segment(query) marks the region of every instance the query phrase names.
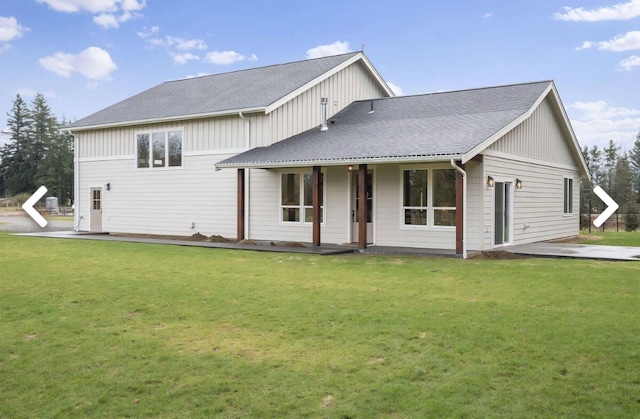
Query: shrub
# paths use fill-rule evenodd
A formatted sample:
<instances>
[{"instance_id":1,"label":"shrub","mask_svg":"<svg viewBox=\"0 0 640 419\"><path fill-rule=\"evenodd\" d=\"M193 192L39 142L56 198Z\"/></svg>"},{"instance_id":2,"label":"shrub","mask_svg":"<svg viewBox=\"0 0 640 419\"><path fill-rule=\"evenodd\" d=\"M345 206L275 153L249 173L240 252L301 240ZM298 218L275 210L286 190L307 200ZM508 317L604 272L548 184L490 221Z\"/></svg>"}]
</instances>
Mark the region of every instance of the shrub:
<instances>
[{"instance_id":1,"label":"shrub","mask_svg":"<svg viewBox=\"0 0 640 419\"><path fill-rule=\"evenodd\" d=\"M636 231L640 225L638 214L638 206L630 202L630 203L626 205L624 211L625 213L623 217L625 225L625 231Z\"/></svg>"}]
</instances>

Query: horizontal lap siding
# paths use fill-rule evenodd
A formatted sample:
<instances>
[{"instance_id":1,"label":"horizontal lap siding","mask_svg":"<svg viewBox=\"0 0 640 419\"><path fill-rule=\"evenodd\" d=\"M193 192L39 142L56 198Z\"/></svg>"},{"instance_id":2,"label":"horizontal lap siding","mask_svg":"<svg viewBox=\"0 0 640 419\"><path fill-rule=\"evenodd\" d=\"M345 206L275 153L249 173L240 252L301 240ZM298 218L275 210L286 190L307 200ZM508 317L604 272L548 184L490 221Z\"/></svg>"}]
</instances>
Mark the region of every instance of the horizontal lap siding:
<instances>
[{"instance_id":1,"label":"horizontal lap siding","mask_svg":"<svg viewBox=\"0 0 640 419\"><path fill-rule=\"evenodd\" d=\"M401 182L400 165L380 165L375 168L375 187L374 202L375 208L374 212L375 222L374 232L376 245L424 248L455 249L455 230L450 228L443 229L435 228L418 228L412 229L401 227L402 217L401 195L402 191Z\"/></svg>"},{"instance_id":2,"label":"horizontal lap siding","mask_svg":"<svg viewBox=\"0 0 640 419\"><path fill-rule=\"evenodd\" d=\"M483 190L484 186L481 163L470 162L465 165L465 170L467 174L467 223L465 227L467 231L466 235L467 241L467 250L478 250L482 249L482 241L484 228L483 205Z\"/></svg>"},{"instance_id":3,"label":"horizontal lap siding","mask_svg":"<svg viewBox=\"0 0 640 419\"><path fill-rule=\"evenodd\" d=\"M259 170L253 169L250 174L250 191L249 238L256 240L267 240L305 242L312 242L312 224L281 223L280 204L280 175L288 170ZM321 228L321 243L341 244L347 241L348 227L348 212L347 171L345 167L328 167L323 169L325 176L325 194L326 198L325 209L325 222ZM308 167L306 172L311 172L312 168Z\"/></svg>"},{"instance_id":4,"label":"horizontal lap siding","mask_svg":"<svg viewBox=\"0 0 640 419\"><path fill-rule=\"evenodd\" d=\"M577 170L564 169L514 160L485 156L484 161L484 179L488 176L492 176L497 181L505 181L514 182L517 177L522 181L522 189L514 189L513 200L513 244L522 244L577 235L579 231L579 174ZM484 249L492 248L493 212L493 188L484 187L484 224L489 227L484 239ZM570 215L564 215L564 176L573 178L573 204L574 212ZM524 224L530 225L525 229Z\"/></svg>"},{"instance_id":5,"label":"horizontal lap siding","mask_svg":"<svg viewBox=\"0 0 640 419\"><path fill-rule=\"evenodd\" d=\"M152 234L183 235L191 235L197 232L207 235L218 234L228 237L235 237L236 197L236 170L214 171L213 166L220 157L215 159L209 156L184 157L184 168L160 170L134 168L135 160L88 161L79 163L80 182L79 187L79 201L80 230L89 230L89 187L103 187L103 231ZM111 190L107 191L103 186L110 182ZM191 222L195 223L195 228L191 228Z\"/></svg>"}]
</instances>

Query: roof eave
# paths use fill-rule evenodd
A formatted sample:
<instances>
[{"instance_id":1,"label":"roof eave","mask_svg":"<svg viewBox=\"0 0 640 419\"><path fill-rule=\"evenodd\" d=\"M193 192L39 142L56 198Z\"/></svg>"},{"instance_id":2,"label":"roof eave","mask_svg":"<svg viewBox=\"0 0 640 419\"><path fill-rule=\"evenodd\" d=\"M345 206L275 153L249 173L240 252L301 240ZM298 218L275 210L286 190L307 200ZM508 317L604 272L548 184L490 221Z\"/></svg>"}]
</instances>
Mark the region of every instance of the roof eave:
<instances>
[{"instance_id":1,"label":"roof eave","mask_svg":"<svg viewBox=\"0 0 640 419\"><path fill-rule=\"evenodd\" d=\"M265 112L265 106L260 107L255 107L234 109L215 112L204 113L198 114L182 115L160 118L155 118L100 124L81 126L72 126L72 124L64 128L64 130L77 132L82 131L113 128L126 127L140 125L145 125L197 119L201 119L224 116L237 115L241 112L244 113L248 113Z\"/></svg>"},{"instance_id":2,"label":"roof eave","mask_svg":"<svg viewBox=\"0 0 640 419\"><path fill-rule=\"evenodd\" d=\"M325 159L292 160L286 161L261 161L241 163L226 163L222 162L215 165L216 170L231 168L259 168L263 169L293 167L324 166L340 166L360 164L373 164L406 163L429 162L448 162L452 159L461 159L462 153L456 153L454 154L443 154L416 156L394 156L372 157L345 158Z\"/></svg>"}]
</instances>

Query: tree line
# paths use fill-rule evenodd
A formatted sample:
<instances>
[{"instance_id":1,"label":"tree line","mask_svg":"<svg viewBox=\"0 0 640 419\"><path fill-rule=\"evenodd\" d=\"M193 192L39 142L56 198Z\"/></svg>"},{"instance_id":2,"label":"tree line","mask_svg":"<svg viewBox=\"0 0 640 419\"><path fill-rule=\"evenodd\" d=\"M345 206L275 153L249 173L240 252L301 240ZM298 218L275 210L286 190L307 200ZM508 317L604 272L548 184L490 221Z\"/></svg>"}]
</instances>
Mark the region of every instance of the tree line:
<instances>
[{"instance_id":1,"label":"tree line","mask_svg":"<svg viewBox=\"0 0 640 419\"><path fill-rule=\"evenodd\" d=\"M45 185L48 190L47 196L56 196L62 205L73 201L74 185L74 161L73 135L62 130L67 124L66 120L59 121L52 112L44 96L38 92L30 104L18 94L13 102L12 108L7 115L7 131L2 131L9 139L0 149L0 197L10 197L23 193L32 194L40 185Z\"/></svg>"},{"instance_id":2,"label":"tree line","mask_svg":"<svg viewBox=\"0 0 640 419\"><path fill-rule=\"evenodd\" d=\"M637 134L632 150L624 151L611 139L605 148L599 148L595 145L590 148L585 146L581 149L591 174L591 181L583 179L581 194L581 214L588 214L591 208L591 213L599 213L604 210L602 201L593 192L594 186L600 186L620 207L618 212L623 214L627 231L635 230L639 227L638 216L640 205L640 133Z\"/></svg>"}]
</instances>

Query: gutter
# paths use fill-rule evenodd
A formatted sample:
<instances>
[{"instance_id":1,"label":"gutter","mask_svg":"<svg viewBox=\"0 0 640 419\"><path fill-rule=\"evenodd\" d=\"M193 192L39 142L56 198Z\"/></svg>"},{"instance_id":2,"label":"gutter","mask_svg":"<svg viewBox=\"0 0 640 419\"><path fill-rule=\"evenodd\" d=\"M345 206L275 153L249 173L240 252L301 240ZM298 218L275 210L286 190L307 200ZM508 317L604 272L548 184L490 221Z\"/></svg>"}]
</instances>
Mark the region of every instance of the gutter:
<instances>
[{"instance_id":1,"label":"gutter","mask_svg":"<svg viewBox=\"0 0 640 419\"><path fill-rule=\"evenodd\" d=\"M467 176L466 172L455 163L454 159L451 159L450 162L453 168L459 172L463 177L463 259L467 259L467 228L468 230L467 221Z\"/></svg>"}]
</instances>

